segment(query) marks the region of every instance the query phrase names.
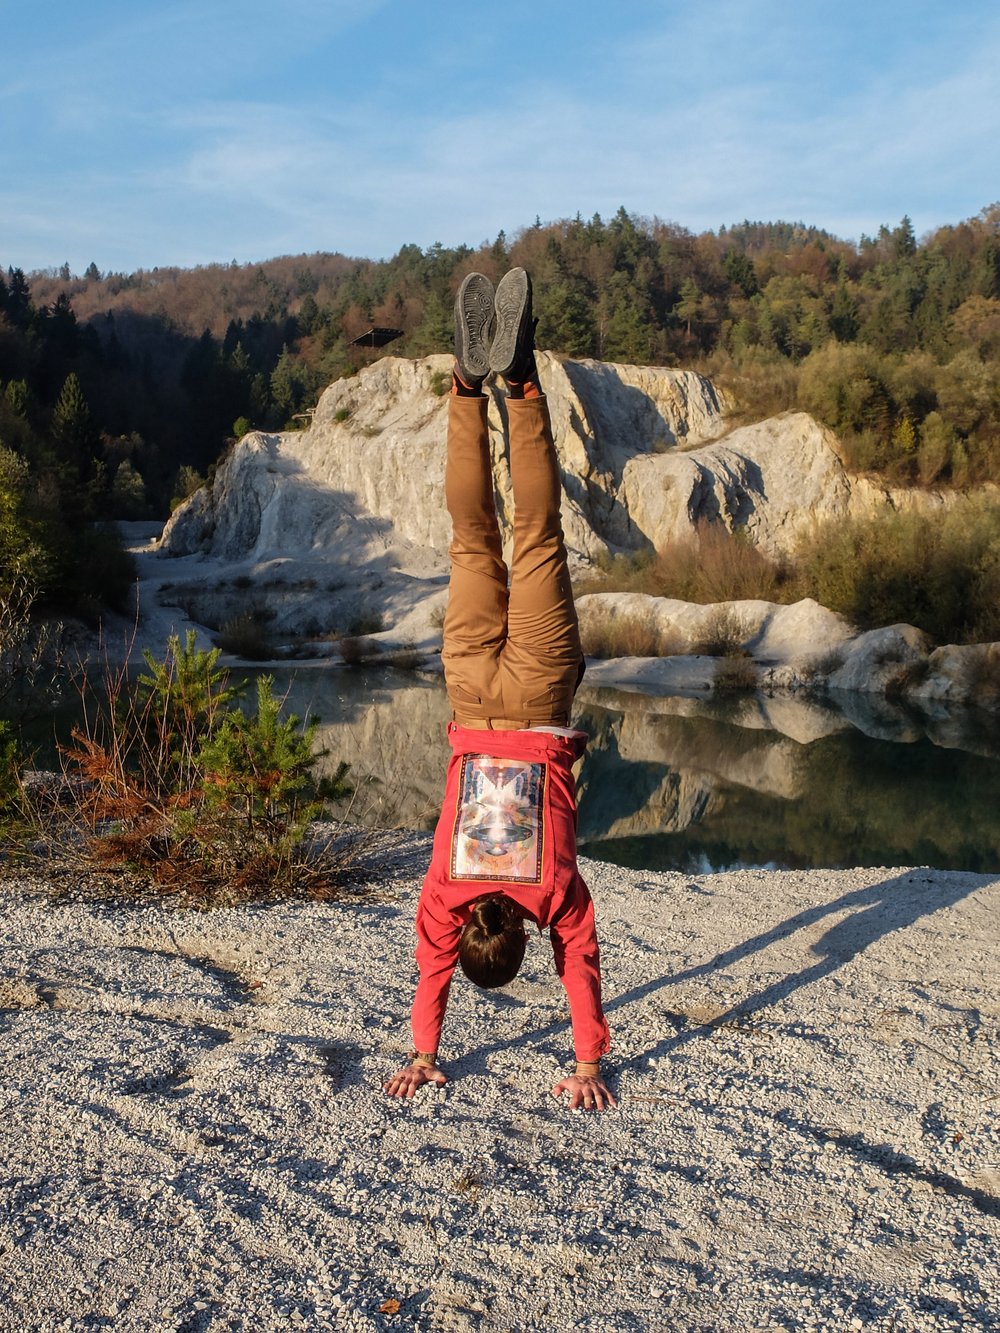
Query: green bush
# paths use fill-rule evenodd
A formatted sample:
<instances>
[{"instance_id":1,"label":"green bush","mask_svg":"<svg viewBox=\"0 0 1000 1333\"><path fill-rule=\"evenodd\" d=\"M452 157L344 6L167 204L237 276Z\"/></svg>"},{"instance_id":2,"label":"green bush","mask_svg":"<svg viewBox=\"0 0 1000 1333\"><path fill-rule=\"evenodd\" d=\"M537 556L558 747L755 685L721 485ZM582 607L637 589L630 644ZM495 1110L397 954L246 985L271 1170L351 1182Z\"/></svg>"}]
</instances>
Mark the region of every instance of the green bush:
<instances>
[{"instance_id":1,"label":"green bush","mask_svg":"<svg viewBox=\"0 0 1000 1333\"><path fill-rule=\"evenodd\" d=\"M356 848L343 853L310 844L310 827L325 800L348 796L347 765L340 763L332 780L317 778L316 720L303 727L295 716L283 717L269 677L258 680L255 711L244 714L240 706L246 683L232 685L228 673L218 666L218 650L200 651L191 632L183 644L173 636L162 659L145 652L146 672L134 678L126 667L107 676L98 694L85 682L86 722L73 730L71 743L62 747L72 804L49 810L43 826L50 847L127 882L132 892L137 874L188 899L229 902L299 895L331 897ZM4 761L10 766L7 741L0 735L0 783Z\"/></svg>"},{"instance_id":2,"label":"green bush","mask_svg":"<svg viewBox=\"0 0 1000 1333\"><path fill-rule=\"evenodd\" d=\"M1000 507L982 498L965 498L937 513L887 512L877 517L825 523L800 544L795 558L798 591L843 614L862 630L905 621L923 629L937 643L991 641L1000 639Z\"/></svg>"}]
</instances>

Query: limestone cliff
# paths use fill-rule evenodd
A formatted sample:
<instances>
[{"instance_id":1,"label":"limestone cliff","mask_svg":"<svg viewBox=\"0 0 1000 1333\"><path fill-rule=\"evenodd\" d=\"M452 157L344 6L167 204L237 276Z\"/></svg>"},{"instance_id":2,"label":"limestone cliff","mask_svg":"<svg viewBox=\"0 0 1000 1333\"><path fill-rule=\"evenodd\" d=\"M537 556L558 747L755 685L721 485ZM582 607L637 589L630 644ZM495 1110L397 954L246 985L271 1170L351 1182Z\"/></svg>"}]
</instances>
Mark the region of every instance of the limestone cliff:
<instances>
[{"instance_id":1,"label":"limestone cliff","mask_svg":"<svg viewBox=\"0 0 1000 1333\"><path fill-rule=\"evenodd\" d=\"M579 559L656 546L691 529L700 519L746 526L765 550L785 551L809 523L893 502L888 490L846 474L833 435L800 412L727 432L725 401L709 381L691 371L564 361L540 352L539 371L549 403L564 486L564 524L569 550ZM385 357L351 378L336 382L322 395L308 432L246 436L219 467L212 490L202 490L175 513L164 532L162 550L169 555L204 553L232 561L328 554L334 558L347 547L368 558L378 551L393 551L395 567L406 567L418 551L445 553L450 528L442 499L449 357L413 360ZM491 446L497 466L497 502L502 525L508 531L513 504L504 457L504 395L494 388L488 409Z\"/></svg>"}]
</instances>

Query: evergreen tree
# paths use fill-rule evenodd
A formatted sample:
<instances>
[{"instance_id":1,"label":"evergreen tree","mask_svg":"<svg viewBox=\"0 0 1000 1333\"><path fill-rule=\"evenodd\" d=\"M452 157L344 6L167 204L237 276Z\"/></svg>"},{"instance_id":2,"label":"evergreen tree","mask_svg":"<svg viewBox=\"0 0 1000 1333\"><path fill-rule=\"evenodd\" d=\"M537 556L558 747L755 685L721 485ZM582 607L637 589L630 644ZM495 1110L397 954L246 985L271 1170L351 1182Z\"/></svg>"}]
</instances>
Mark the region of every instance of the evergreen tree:
<instances>
[{"instance_id":1,"label":"evergreen tree","mask_svg":"<svg viewBox=\"0 0 1000 1333\"><path fill-rule=\"evenodd\" d=\"M54 409L52 428L53 439L60 459L78 479L82 479L90 470L100 443L100 435L76 374L72 372L66 379Z\"/></svg>"},{"instance_id":2,"label":"evergreen tree","mask_svg":"<svg viewBox=\"0 0 1000 1333\"><path fill-rule=\"evenodd\" d=\"M113 516L121 519L132 520L144 518L148 512L148 504L145 485L142 477L127 458L119 465L113 480L109 497Z\"/></svg>"}]
</instances>

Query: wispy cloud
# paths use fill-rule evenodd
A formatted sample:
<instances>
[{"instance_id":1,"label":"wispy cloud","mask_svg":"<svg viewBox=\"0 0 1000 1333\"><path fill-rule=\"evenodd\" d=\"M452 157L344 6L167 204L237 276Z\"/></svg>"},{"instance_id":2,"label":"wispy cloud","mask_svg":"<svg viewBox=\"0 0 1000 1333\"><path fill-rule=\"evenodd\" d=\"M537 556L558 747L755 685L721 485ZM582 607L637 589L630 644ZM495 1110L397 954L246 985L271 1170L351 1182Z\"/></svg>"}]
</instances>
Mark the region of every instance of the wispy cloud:
<instances>
[{"instance_id":1,"label":"wispy cloud","mask_svg":"<svg viewBox=\"0 0 1000 1333\"><path fill-rule=\"evenodd\" d=\"M1000 22L987 4L961 0L948 14L913 0L914 23L892 27L894 4L794 7L781 0L712 0L688 7L637 2L614 29L587 23L590 0L540 9L512 0L514 25L536 11L530 44L514 41L505 27L491 48L488 35L473 43L453 24L437 35L410 8L385 0L379 6L298 0L283 7L279 26L265 0L203 6L186 1L128 13L88 39L48 53L46 112L39 126L32 120L43 56L28 53L2 104L21 134L0 147L0 221L14 261L123 267L336 248L354 254L389 255L405 242L475 242L533 220L626 207L700 229L750 217L804 219L851 237L910 213L918 230L963 216L990 202L1000 175L1000 108L994 71L1000 64Z\"/></svg>"}]
</instances>

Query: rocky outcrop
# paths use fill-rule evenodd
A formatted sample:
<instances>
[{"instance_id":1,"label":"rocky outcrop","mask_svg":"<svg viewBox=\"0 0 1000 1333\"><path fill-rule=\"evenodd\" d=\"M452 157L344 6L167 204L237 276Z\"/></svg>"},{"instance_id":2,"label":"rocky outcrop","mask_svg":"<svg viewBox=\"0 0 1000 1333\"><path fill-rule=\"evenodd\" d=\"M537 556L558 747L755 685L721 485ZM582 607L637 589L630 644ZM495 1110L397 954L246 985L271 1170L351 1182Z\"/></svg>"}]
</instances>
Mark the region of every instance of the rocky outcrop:
<instances>
[{"instance_id":1,"label":"rocky outcrop","mask_svg":"<svg viewBox=\"0 0 1000 1333\"><path fill-rule=\"evenodd\" d=\"M322 656L322 638L383 630L389 644L407 641L430 653L440 646L450 526L443 499L450 357L384 358L324 392L308 432L245 436L219 465L213 482L179 508L164 529L158 553L178 558L169 578L160 577L161 602L214 629L248 614L266 625L274 643L309 640L306 651ZM746 530L763 550L785 554L814 523L897 507L941 506L941 496L895 491L845 472L835 437L805 414L791 413L730 431L724 399L707 379L690 371L566 361L539 352L539 369L551 413L564 490L563 522L572 561L578 565L612 554L660 547L704 521ZM807 599L789 607L751 601L703 606L637 595L595 594L578 599L584 635L603 630L618 643L614 661L594 664L594 678L656 693L700 693L710 688L716 665L711 642L726 634L757 663L759 684L768 689L825 688L844 697L878 693L916 699L923 708L970 700L997 706L1000 649L929 648L919 631L899 625L858 636L842 618ZM488 415L500 523L509 538L513 505L505 452L505 395L493 390Z\"/></svg>"},{"instance_id":2,"label":"rocky outcrop","mask_svg":"<svg viewBox=\"0 0 1000 1333\"><path fill-rule=\"evenodd\" d=\"M890 491L845 473L834 436L802 412L727 431L724 399L707 379L690 371L566 361L539 352L539 370L550 408L565 492L563 519L570 554L587 559L662 545L704 521L744 527L766 551L786 552L810 523L895 503ZM392 551L398 568L420 550L444 554L450 528L442 498L450 359L441 355L416 361L385 357L354 377L334 383L321 398L308 432L245 436L218 468L212 490L202 490L177 510L164 531L162 550L171 555L202 553L233 561L341 553L348 545L367 560L375 551ZM496 465L498 511L503 529L509 532L513 501L504 456L505 395L494 388L489 409L490 442Z\"/></svg>"}]
</instances>

